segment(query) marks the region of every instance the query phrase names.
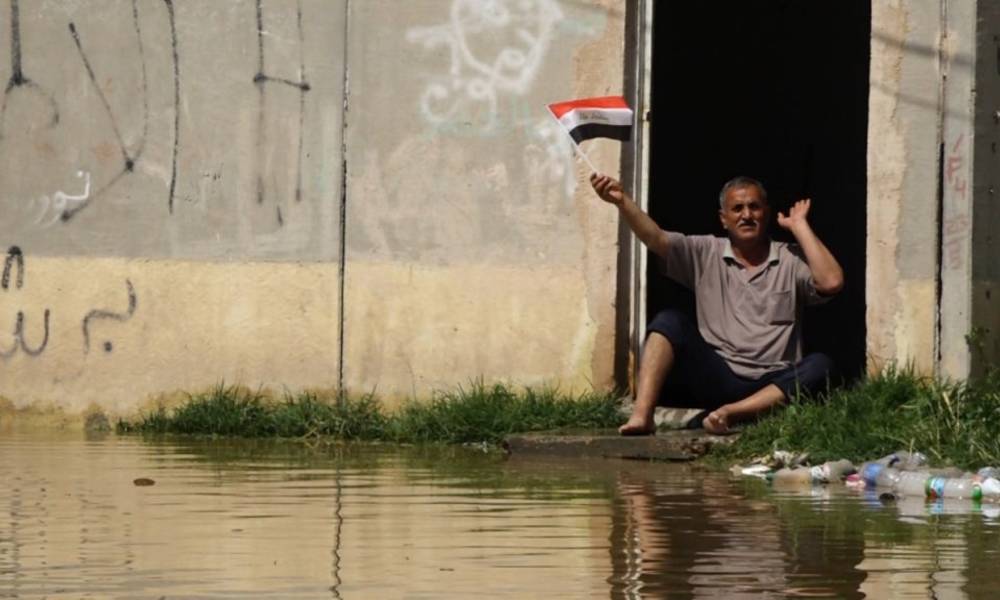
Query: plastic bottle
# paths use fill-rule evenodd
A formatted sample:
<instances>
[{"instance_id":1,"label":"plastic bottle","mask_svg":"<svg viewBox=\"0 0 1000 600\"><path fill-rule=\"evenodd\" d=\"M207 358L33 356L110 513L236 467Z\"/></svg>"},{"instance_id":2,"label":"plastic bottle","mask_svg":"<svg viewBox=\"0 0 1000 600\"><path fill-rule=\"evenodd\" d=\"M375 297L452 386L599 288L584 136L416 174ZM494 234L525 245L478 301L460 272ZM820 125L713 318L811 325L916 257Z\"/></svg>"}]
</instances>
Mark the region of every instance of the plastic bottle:
<instances>
[{"instance_id":1,"label":"plastic bottle","mask_svg":"<svg viewBox=\"0 0 1000 600\"><path fill-rule=\"evenodd\" d=\"M988 477L980 482L980 487L983 500L991 502L1000 502L1000 479L992 477Z\"/></svg>"},{"instance_id":2,"label":"plastic bottle","mask_svg":"<svg viewBox=\"0 0 1000 600\"><path fill-rule=\"evenodd\" d=\"M830 482L841 481L849 474L856 472L853 463L845 459L827 462L819 466L820 482Z\"/></svg>"},{"instance_id":3,"label":"plastic bottle","mask_svg":"<svg viewBox=\"0 0 1000 600\"><path fill-rule=\"evenodd\" d=\"M884 470L888 468L888 462L883 463L884 458L878 461L866 462L861 467L859 472L866 485L870 487L875 486L879 476Z\"/></svg>"},{"instance_id":4,"label":"plastic bottle","mask_svg":"<svg viewBox=\"0 0 1000 600\"><path fill-rule=\"evenodd\" d=\"M814 478L813 468L807 467L797 467L795 468L783 468L768 474L767 478L769 482L776 486L801 486L812 485Z\"/></svg>"},{"instance_id":5,"label":"plastic bottle","mask_svg":"<svg viewBox=\"0 0 1000 600\"><path fill-rule=\"evenodd\" d=\"M897 459L889 465L902 471L907 470L916 470L926 465L927 461L927 457L923 454L918 452L899 451L893 454Z\"/></svg>"},{"instance_id":6,"label":"plastic bottle","mask_svg":"<svg viewBox=\"0 0 1000 600\"><path fill-rule=\"evenodd\" d=\"M930 498L966 498L978 501L982 496L981 483L972 477L960 477L956 478L938 477L930 477L926 482L926 496Z\"/></svg>"},{"instance_id":7,"label":"plastic bottle","mask_svg":"<svg viewBox=\"0 0 1000 600\"><path fill-rule=\"evenodd\" d=\"M902 471L898 469L890 467L886 467L879 472L874 481L874 485L877 487L888 488L894 488L900 479Z\"/></svg>"},{"instance_id":8,"label":"plastic bottle","mask_svg":"<svg viewBox=\"0 0 1000 600\"><path fill-rule=\"evenodd\" d=\"M984 467L977 472L978 476L984 479L992 478L996 479L1000 479L1000 468L994 467Z\"/></svg>"},{"instance_id":9,"label":"plastic bottle","mask_svg":"<svg viewBox=\"0 0 1000 600\"><path fill-rule=\"evenodd\" d=\"M926 484L931 475L925 471L899 471L899 478L894 487L894 491L900 495L905 497L912 496L918 496L922 497L926 495Z\"/></svg>"},{"instance_id":10,"label":"plastic bottle","mask_svg":"<svg viewBox=\"0 0 1000 600\"><path fill-rule=\"evenodd\" d=\"M775 485L806 485L819 484L842 480L847 475L855 470L853 464L847 460L838 460L811 467L783 468L769 475L769 480Z\"/></svg>"}]
</instances>

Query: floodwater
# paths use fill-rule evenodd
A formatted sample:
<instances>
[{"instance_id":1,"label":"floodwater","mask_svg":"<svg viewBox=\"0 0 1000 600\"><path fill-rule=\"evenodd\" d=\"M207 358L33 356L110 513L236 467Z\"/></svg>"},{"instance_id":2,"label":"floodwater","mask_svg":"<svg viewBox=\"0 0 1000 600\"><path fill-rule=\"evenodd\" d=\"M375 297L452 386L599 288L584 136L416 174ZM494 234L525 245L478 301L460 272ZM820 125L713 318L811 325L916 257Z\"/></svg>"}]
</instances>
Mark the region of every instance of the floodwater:
<instances>
[{"instance_id":1,"label":"floodwater","mask_svg":"<svg viewBox=\"0 0 1000 600\"><path fill-rule=\"evenodd\" d=\"M0 444L0 598L622 598L1000 598L1000 581L993 570L1000 560L1000 508L967 503L928 504L921 500L887 504L840 487L779 494L757 480L735 479L724 473L667 463L506 458L471 450L234 441L148 440L137 438L2 434Z\"/></svg>"}]
</instances>

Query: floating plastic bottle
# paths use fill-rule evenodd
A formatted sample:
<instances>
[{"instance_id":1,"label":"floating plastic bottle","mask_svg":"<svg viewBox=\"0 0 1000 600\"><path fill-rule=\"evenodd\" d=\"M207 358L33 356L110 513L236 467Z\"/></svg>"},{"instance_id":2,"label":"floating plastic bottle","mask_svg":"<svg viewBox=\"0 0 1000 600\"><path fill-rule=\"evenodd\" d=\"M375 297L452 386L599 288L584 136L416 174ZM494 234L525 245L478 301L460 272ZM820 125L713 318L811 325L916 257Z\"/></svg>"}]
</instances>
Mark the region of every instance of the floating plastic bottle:
<instances>
[{"instance_id":1,"label":"floating plastic bottle","mask_svg":"<svg viewBox=\"0 0 1000 600\"><path fill-rule=\"evenodd\" d=\"M931 477L927 479L925 486L925 493L928 498L965 498L979 501L982 497L981 482L972 477Z\"/></svg>"},{"instance_id":2,"label":"floating plastic bottle","mask_svg":"<svg viewBox=\"0 0 1000 600\"><path fill-rule=\"evenodd\" d=\"M1000 479L993 477L984 478L980 483L981 495L983 500L991 502L1000 502Z\"/></svg>"},{"instance_id":3,"label":"floating plastic bottle","mask_svg":"<svg viewBox=\"0 0 1000 600\"><path fill-rule=\"evenodd\" d=\"M877 487L886 488L894 488L899 481L902 473L905 472L898 469L890 467L886 467L879 472L874 481L874 485Z\"/></svg>"},{"instance_id":4,"label":"floating plastic bottle","mask_svg":"<svg viewBox=\"0 0 1000 600\"><path fill-rule=\"evenodd\" d=\"M926 496L926 484L932 475L926 471L900 471L898 479L893 489L898 494L904 496Z\"/></svg>"},{"instance_id":5,"label":"floating plastic bottle","mask_svg":"<svg viewBox=\"0 0 1000 600\"><path fill-rule=\"evenodd\" d=\"M898 451L893 455L897 459L888 465L900 470L900 471L917 470L923 467L927 464L927 457L923 454L919 452Z\"/></svg>"},{"instance_id":6,"label":"floating plastic bottle","mask_svg":"<svg viewBox=\"0 0 1000 600\"><path fill-rule=\"evenodd\" d=\"M980 469L976 474L984 480L989 478L1000 479L1000 468L994 467L985 467Z\"/></svg>"},{"instance_id":7,"label":"floating plastic bottle","mask_svg":"<svg viewBox=\"0 0 1000 600\"><path fill-rule=\"evenodd\" d=\"M927 461L926 456L918 452L899 451L883 457L877 460L864 463L859 471L867 486L885 486L890 487L896 482L893 472L883 478L883 482L879 482L880 475L887 469L894 469L898 472L915 470L924 466Z\"/></svg>"},{"instance_id":8,"label":"floating plastic bottle","mask_svg":"<svg viewBox=\"0 0 1000 600\"><path fill-rule=\"evenodd\" d=\"M773 484L785 486L821 484L841 480L847 475L854 472L854 465L850 461L843 459L811 467L783 468L770 474L768 478Z\"/></svg>"}]
</instances>

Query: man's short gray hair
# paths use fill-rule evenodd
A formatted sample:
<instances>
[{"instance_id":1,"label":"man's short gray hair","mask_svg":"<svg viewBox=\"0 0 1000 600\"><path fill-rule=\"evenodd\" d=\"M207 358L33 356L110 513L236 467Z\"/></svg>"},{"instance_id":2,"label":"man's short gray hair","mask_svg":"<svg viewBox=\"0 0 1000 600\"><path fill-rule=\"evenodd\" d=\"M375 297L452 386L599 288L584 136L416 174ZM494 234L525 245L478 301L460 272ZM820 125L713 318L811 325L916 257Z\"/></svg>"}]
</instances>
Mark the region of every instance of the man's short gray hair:
<instances>
[{"instance_id":1,"label":"man's short gray hair","mask_svg":"<svg viewBox=\"0 0 1000 600\"><path fill-rule=\"evenodd\" d=\"M735 189L739 189L752 186L757 188L760 192L762 201L767 204L767 192L762 183L754 178L743 176L738 176L725 183L720 192L719 197L720 210L724 208L725 198L729 191Z\"/></svg>"}]
</instances>

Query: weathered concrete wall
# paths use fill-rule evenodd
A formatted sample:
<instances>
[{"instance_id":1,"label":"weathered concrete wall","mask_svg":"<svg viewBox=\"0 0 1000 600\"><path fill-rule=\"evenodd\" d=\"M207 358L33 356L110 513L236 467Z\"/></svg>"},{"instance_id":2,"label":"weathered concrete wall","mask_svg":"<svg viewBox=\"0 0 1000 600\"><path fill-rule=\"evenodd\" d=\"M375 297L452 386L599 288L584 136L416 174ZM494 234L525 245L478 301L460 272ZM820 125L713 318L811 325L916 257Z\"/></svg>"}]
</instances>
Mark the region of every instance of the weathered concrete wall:
<instances>
[{"instance_id":1,"label":"weathered concrete wall","mask_svg":"<svg viewBox=\"0 0 1000 600\"><path fill-rule=\"evenodd\" d=\"M872 2L872 34L869 109L868 180L868 222L866 294L868 342L866 351L873 369L891 361L912 364L926 373L934 370L936 358L937 266L938 208L937 196L941 90L938 57L941 18L935 4L932 10L923 2L900 0Z\"/></svg>"},{"instance_id":2,"label":"weathered concrete wall","mask_svg":"<svg viewBox=\"0 0 1000 600\"><path fill-rule=\"evenodd\" d=\"M974 119L975 133L974 181L972 206L971 275L971 318L968 343L972 373L979 373L990 366L1000 366L1000 4L993 2L978 2L976 29L977 54Z\"/></svg>"},{"instance_id":3,"label":"weathered concrete wall","mask_svg":"<svg viewBox=\"0 0 1000 600\"><path fill-rule=\"evenodd\" d=\"M965 378L994 364L1000 354L1000 311L993 296L1000 279L995 238L1000 224L996 185L1000 124L1000 68L997 39L1000 32L1000 9L995 3L942 0L931 3L900 0L892 2L873 2L873 18L869 150L868 328L869 357L875 368L889 359L954 378Z\"/></svg>"},{"instance_id":4,"label":"weathered concrete wall","mask_svg":"<svg viewBox=\"0 0 1000 600\"><path fill-rule=\"evenodd\" d=\"M559 383L566 389L612 385L614 340L614 293L617 232L616 215L594 197L565 137L544 109L545 103L567 98L622 93L624 2L611 0L583 3L542 0L519 2L367 0L350 4L350 91L347 124L347 196L345 320L345 380L348 388L376 390L388 397L419 395L479 376L531 384ZM594 163L617 174L618 143L588 142Z\"/></svg>"},{"instance_id":5,"label":"weathered concrete wall","mask_svg":"<svg viewBox=\"0 0 1000 600\"><path fill-rule=\"evenodd\" d=\"M566 140L543 110L546 102L622 91L624 2L436 0L234 0L226 3L185 0L1 0L0 25L12 42L0 44L0 77L8 81L0 110L0 243L9 250L0 299L0 393L17 407L54 405L78 413L91 404L115 413L130 412L151 395L227 382L295 389L336 386L343 371L347 388L394 397L427 393L481 376L524 383L556 382L568 389L612 384L616 216L590 194ZM590 155L603 169L617 174L618 143L593 142Z\"/></svg>"}]
</instances>

